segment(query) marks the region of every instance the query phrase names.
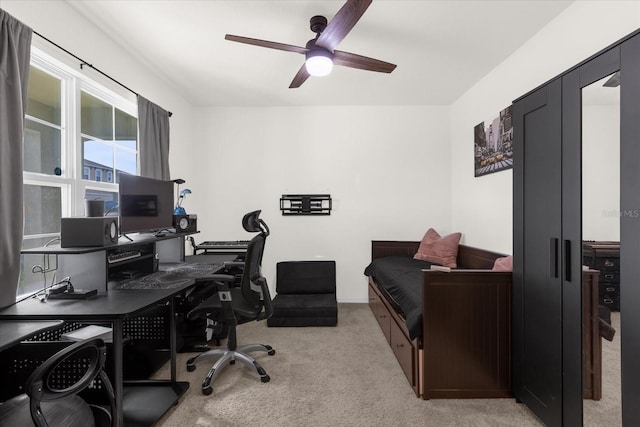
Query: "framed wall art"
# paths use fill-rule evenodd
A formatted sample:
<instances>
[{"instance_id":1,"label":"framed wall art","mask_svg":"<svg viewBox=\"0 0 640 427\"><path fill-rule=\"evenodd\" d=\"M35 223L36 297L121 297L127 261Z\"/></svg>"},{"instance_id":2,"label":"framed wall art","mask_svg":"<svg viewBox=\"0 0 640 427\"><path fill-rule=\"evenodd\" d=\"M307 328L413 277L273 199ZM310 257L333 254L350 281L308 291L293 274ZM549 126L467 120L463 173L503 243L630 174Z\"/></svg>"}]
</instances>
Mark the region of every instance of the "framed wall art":
<instances>
[{"instance_id":1,"label":"framed wall art","mask_svg":"<svg viewBox=\"0 0 640 427\"><path fill-rule=\"evenodd\" d=\"M474 161L475 177L481 176L513 168L512 147L513 128L512 125L512 107L510 106L500 112L498 117L488 121L483 121L474 127L474 141L475 157Z\"/></svg>"}]
</instances>

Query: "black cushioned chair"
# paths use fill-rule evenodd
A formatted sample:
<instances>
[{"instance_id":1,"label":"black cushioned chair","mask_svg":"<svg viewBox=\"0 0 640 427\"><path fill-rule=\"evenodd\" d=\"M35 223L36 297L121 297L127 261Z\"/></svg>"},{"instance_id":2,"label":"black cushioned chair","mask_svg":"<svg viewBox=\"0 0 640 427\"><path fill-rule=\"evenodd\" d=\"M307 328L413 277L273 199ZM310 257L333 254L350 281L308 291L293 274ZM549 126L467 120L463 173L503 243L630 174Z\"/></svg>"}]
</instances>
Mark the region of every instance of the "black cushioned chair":
<instances>
[{"instance_id":1,"label":"black cushioned chair","mask_svg":"<svg viewBox=\"0 0 640 427\"><path fill-rule=\"evenodd\" d=\"M106 357L106 348L102 339L91 339L72 344L47 359L30 375L25 384L25 393L14 397L0 405L0 426L33 426L44 427L48 426L81 427L106 426L113 425L111 414L115 414L115 400L112 385L103 369ZM77 394L93 383L96 377L100 377L101 385L109 399L110 412L100 406L89 404ZM69 381L69 367L73 367L75 381Z\"/></svg>"},{"instance_id":2,"label":"black cushioned chair","mask_svg":"<svg viewBox=\"0 0 640 427\"><path fill-rule=\"evenodd\" d=\"M335 261L287 261L277 263L277 275L276 288L277 294L272 303L273 307L273 315L268 321L268 325L272 327L321 326L337 326L336 272Z\"/></svg>"},{"instance_id":3,"label":"black cushioned chair","mask_svg":"<svg viewBox=\"0 0 640 427\"><path fill-rule=\"evenodd\" d=\"M217 359L202 383L202 394L209 395L213 391L211 385L223 368L238 360L258 374L262 382L267 382L271 379L257 361L247 353L255 351L263 351L270 355L274 355L275 351L270 345L254 344L237 347L236 336L236 325L253 321L267 320L272 314L271 299L266 279L262 276L261 265L265 242L269 232L267 225L259 217L261 210L248 213L244 216L242 222L243 227L246 231L259 233L250 240L246 253L240 286L232 286L235 280L235 276L222 274L211 275L211 279L217 288L217 292L212 296L200 304L188 314L189 319L204 316L220 319L219 313L222 312L222 321L229 326L229 334L226 348L217 348L209 350L187 361L187 371L194 371L196 363L204 360Z\"/></svg>"}]
</instances>

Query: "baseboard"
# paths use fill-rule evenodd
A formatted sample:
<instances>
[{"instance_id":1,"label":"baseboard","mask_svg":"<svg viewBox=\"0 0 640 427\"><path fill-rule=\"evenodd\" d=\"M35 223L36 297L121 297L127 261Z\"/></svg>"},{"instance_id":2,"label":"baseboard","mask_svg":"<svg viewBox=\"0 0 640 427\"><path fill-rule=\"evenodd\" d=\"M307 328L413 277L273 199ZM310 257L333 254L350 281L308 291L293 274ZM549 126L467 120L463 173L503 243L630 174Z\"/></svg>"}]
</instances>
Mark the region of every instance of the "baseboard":
<instances>
[{"instance_id":1,"label":"baseboard","mask_svg":"<svg viewBox=\"0 0 640 427\"><path fill-rule=\"evenodd\" d=\"M337 302L340 303L369 303L368 298L364 297L366 298L337 298Z\"/></svg>"}]
</instances>

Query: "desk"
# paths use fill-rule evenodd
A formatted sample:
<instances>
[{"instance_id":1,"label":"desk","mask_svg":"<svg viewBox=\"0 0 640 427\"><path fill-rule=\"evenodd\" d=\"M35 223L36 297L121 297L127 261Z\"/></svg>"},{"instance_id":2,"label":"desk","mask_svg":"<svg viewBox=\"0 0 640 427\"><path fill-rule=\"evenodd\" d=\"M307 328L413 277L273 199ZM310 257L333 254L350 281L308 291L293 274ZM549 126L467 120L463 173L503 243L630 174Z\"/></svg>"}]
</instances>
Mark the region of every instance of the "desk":
<instances>
[{"instance_id":1,"label":"desk","mask_svg":"<svg viewBox=\"0 0 640 427\"><path fill-rule=\"evenodd\" d=\"M91 322L107 322L112 324L113 332L113 352L114 374L113 382L117 412L116 416L117 426L130 425L152 425L163 416L170 407L174 405L189 387L189 382L176 382L176 336L173 297L194 285L195 279L172 289L112 290L84 300L49 300L42 304L39 299L31 298L19 302L0 311L0 320L26 321L49 319L61 319L66 321ZM166 303L170 306L170 336L171 380L123 383L123 321L140 313L151 306Z\"/></svg>"},{"instance_id":2,"label":"desk","mask_svg":"<svg viewBox=\"0 0 640 427\"><path fill-rule=\"evenodd\" d=\"M58 328L63 324L63 320L36 320L32 321L12 320L4 320L0 322L0 352L14 345L23 340L45 331Z\"/></svg>"}]
</instances>

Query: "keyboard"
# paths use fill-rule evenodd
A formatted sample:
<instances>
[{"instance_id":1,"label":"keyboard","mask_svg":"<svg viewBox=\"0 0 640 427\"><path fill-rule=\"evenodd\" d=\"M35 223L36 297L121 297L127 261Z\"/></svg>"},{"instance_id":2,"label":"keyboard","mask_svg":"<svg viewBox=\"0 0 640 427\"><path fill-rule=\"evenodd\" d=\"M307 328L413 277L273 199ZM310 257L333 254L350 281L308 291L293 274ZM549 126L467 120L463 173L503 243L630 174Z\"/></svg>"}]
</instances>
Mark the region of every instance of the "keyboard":
<instances>
[{"instance_id":1,"label":"keyboard","mask_svg":"<svg viewBox=\"0 0 640 427\"><path fill-rule=\"evenodd\" d=\"M110 253L107 257L108 264L111 264L127 260L136 258L141 256L141 251L123 251L119 252Z\"/></svg>"},{"instance_id":2,"label":"keyboard","mask_svg":"<svg viewBox=\"0 0 640 427\"><path fill-rule=\"evenodd\" d=\"M236 240L234 241L205 241L201 243L196 246L196 250L215 251L220 251L237 250L246 251L250 240Z\"/></svg>"}]
</instances>

